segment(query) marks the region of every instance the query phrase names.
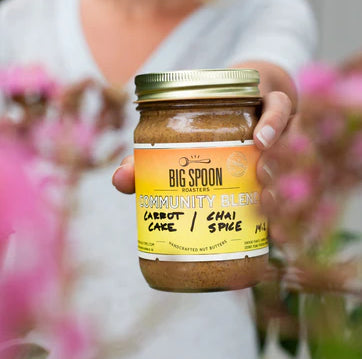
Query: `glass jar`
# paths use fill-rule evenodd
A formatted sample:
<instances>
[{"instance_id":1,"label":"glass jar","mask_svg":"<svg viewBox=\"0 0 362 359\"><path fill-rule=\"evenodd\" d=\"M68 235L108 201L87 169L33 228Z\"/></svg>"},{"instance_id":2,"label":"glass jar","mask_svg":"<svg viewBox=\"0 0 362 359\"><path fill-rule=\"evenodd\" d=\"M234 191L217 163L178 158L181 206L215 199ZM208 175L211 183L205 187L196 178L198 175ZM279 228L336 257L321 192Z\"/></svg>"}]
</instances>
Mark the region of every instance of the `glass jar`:
<instances>
[{"instance_id":1,"label":"glass jar","mask_svg":"<svg viewBox=\"0 0 362 359\"><path fill-rule=\"evenodd\" d=\"M140 121L134 133L135 174L138 232L138 245L141 270L148 284L155 289L180 292L199 292L238 289L256 284L265 269L268 259L267 221L259 211L261 189L256 178L256 163L260 154L253 142L253 131L261 113L261 101L258 90L259 76L255 70L227 69L223 70L203 70L181 71L139 75L135 79Z\"/></svg>"}]
</instances>

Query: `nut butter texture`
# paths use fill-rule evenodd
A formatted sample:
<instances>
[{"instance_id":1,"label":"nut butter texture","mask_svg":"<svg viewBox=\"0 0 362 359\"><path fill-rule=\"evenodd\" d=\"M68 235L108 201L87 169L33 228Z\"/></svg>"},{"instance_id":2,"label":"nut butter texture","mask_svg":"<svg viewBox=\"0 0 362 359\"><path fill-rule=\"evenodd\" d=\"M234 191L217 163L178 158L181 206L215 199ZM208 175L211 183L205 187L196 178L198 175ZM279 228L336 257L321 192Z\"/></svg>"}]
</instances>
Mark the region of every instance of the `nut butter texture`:
<instances>
[{"instance_id":1,"label":"nut butter texture","mask_svg":"<svg viewBox=\"0 0 362 359\"><path fill-rule=\"evenodd\" d=\"M259 213L259 202L260 188L256 180L255 168L259 153L252 141L253 130L260 116L261 104L257 87L259 77L255 70L194 70L141 75L136 78L136 90L139 101L140 121L134 133L135 153L136 189L140 266L145 279L152 288L169 291L196 292L238 289L254 285L264 270L268 259L267 226L265 218Z\"/></svg>"}]
</instances>

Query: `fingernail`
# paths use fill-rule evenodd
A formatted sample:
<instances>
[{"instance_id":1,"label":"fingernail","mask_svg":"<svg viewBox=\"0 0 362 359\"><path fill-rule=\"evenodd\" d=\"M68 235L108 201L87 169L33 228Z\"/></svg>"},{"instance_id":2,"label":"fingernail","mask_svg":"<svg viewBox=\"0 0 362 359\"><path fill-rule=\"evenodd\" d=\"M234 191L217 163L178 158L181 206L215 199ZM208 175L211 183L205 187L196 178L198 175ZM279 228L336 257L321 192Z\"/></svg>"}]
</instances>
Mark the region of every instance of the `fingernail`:
<instances>
[{"instance_id":1,"label":"fingernail","mask_svg":"<svg viewBox=\"0 0 362 359\"><path fill-rule=\"evenodd\" d=\"M128 164L122 164L124 165L119 165L121 166L117 167L112 176L112 183L114 186L114 179L116 175L119 170L127 165Z\"/></svg>"},{"instance_id":2,"label":"fingernail","mask_svg":"<svg viewBox=\"0 0 362 359\"><path fill-rule=\"evenodd\" d=\"M272 178L274 177L272 171L268 165L264 164L263 169L267 174L270 178L270 179L274 179Z\"/></svg>"},{"instance_id":3,"label":"fingernail","mask_svg":"<svg viewBox=\"0 0 362 359\"><path fill-rule=\"evenodd\" d=\"M267 192L270 196L274 202L277 202L277 198L275 193L276 192L270 189L268 190L267 191Z\"/></svg>"},{"instance_id":4,"label":"fingernail","mask_svg":"<svg viewBox=\"0 0 362 359\"><path fill-rule=\"evenodd\" d=\"M269 147L269 146L274 138L276 133L274 129L271 126L267 125L266 125L255 135L264 146L265 147Z\"/></svg>"}]
</instances>

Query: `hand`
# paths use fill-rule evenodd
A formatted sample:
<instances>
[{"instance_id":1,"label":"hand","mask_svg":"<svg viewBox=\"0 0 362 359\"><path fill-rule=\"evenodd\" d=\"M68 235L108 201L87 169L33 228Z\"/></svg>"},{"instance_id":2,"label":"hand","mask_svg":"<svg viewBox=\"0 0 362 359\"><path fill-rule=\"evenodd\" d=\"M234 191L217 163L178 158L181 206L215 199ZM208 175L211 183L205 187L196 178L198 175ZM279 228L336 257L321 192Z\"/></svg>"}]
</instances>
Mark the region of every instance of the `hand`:
<instances>
[{"instance_id":1,"label":"hand","mask_svg":"<svg viewBox=\"0 0 362 359\"><path fill-rule=\"evenodd\" d=\"M264 96L264 107L262 115L259 122L254 131L254 140L257 147L262 151L271 147L280 137L283 131L285 130L292 115L292 104L288 96L282 92L275 91ZM129 156L124 158L120 166L116 170L113 176L112 181L113 185L121 192L128 194L134 193L135 189L134 176L134 161L133 156ZM260 157L257 168L258 177L262 184L268 183L270 176L269 170L264 164L263 156Z\"/></svg>"}]
</instances>

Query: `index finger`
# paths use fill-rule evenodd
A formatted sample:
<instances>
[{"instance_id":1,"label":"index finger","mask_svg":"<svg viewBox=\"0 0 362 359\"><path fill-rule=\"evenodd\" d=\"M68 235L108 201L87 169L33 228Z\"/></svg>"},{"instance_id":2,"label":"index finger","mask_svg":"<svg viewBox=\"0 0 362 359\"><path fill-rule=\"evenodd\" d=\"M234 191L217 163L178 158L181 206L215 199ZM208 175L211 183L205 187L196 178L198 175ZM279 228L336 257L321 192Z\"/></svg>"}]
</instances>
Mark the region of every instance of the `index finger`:
<instances>
[{"instance_id":1,"label":"index finger","mask_svg":"<svg viewBox=\"0 0 362 359\"><path fill-rule=\"evenodd\" d=\"M259 149L263 150L271 147L279 138L286 127L292 114L292 102L286 94L282 92L274 91L276 92L271 92L264 97L264 104L262 116L254 130L254 140Z\"/></svg>"}]
</instances>

